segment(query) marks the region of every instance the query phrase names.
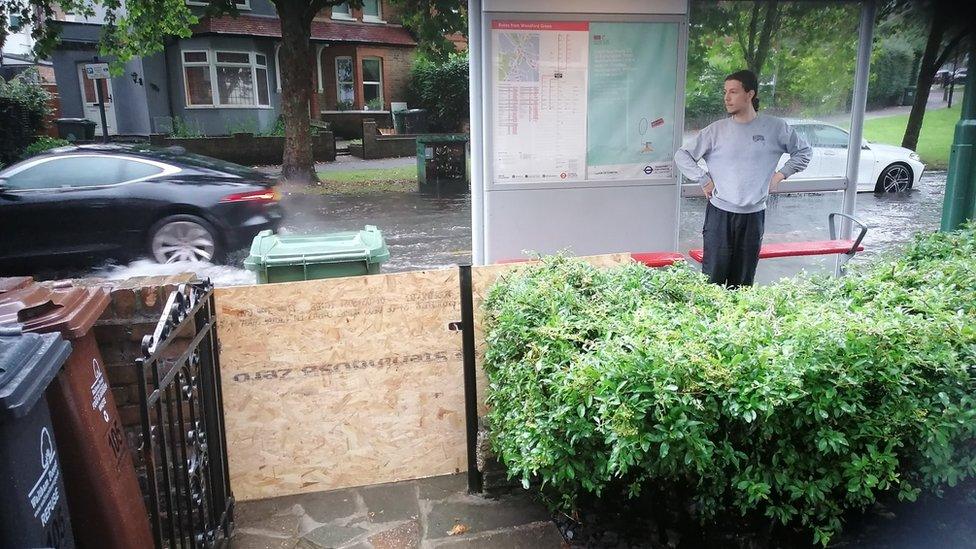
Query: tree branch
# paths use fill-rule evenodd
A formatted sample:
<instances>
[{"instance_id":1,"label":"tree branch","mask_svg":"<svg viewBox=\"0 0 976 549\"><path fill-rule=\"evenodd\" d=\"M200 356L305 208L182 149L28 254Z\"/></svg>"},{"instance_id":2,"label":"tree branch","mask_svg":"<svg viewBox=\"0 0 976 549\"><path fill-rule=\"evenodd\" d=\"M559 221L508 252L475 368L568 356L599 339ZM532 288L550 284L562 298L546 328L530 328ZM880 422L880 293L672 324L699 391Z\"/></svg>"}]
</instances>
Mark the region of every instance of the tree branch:
<instances>
[{"instance_id":1,"label":"tree branch","mask_svg":"<svg viewBox=\"0 0 976 549\"><path fill-rule=\"evenodd\" d=\"M755 71L758 76L761 72L767 56L773 30L776 25L778 17L778 9L777 0L767 0L766 12L762 30L755 59Z\"/></svg>"},{"instance_id":2,"label":"tree branch","mask_svg":"<svg viewBox=\"0 0 976 549\"><path fill-rule=\"evenodd\" d=\"M759 14L759 3L754 1L751 15L748 34L748 41L749 55L752 59L747 58L747 64L751 64L755 57L755 42L756 28L758 23L757 21Z\"/></svg>"},{"instance_id":3,"label":"tree branch","mask_svg":"<svg viewBox=\"0 0 976 549\"><path fill-rule=\"evenodd\" d=\"M949 41L945 48L936 58L934 65L937 69L943 65L962 40L963 38L972 33L972 29L968 28L961 31Z\"/></svg>"},{"instance_id":4,"label":"tree branch","mask_svg":"<svg viewBox=\"0 0 976 549\"><path fill-rule=\"evenodd\" d=\"M745 42L745 38L742 33L743 33L741 26L740 14L737 7L734 8L735 12L733 27L736 40L741 50L746 63L748 64L751 57L751 53L747 48Z\"/></svg>"}]
</instances>

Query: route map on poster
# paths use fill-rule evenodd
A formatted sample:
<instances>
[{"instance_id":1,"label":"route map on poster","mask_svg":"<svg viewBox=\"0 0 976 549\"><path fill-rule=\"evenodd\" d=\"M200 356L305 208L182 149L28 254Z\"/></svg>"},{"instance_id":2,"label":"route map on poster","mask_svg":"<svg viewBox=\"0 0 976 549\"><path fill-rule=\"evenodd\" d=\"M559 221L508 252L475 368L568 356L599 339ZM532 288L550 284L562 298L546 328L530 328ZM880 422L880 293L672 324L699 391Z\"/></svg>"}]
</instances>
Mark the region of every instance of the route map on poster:
<instances>
[{"instance_id":1,"label":"route map on poster","mask_svg":"<svg viewBox=\"0 0 976 549\"><path fill-rule=\"evenodd\" d=\"M673 177L674 111L677 71L678 23L605 23L570 21L493 21L491 27L492 52L493 180L499 183L523 183L598 180L669 179Z\"/></svg>"},{"instance_id":2,"label":"route map on poster","mask_svg":"<svg viewBox=\"0 0 976 549\"><path fill-rule=\"evenodd\" d=\"M586 160L587 45L589 36L587 22L555 22L495 21L492 25L493 53L493 98L495 159L494 164L495 180L503 182L575 181L585 178Z\"/></svg>"}]
</instances>

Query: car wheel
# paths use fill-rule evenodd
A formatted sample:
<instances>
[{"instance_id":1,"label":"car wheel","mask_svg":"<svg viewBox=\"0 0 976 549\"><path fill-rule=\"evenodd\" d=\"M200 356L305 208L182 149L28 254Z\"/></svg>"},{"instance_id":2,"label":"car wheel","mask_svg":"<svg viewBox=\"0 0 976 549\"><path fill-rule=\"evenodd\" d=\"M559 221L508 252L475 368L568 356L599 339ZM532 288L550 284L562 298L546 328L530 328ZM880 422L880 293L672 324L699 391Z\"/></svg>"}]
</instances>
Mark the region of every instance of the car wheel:
<instances>
[{"instance_id":1,"label":"car wheel","mask_svg":"<svg viewBox=\"0 0 976 549\"><path fill-rule=\"evenodd\" d=\"M171 263L185 261L199 261L216 262L219 250L219 246L216 234L211 225L201 218L190 215L173 215L165 218L156 223L150 230L149 244L152 257L159 263Z\"/></svg>"},{"instance_id":2,"label":"car wheel","mask_svg":"<svg viewBox=\"0 0 976 549\"><path fill-rule=\"evenodd\" d=\"M913 183L913 174L911 168L903 164L893 164L884 169L880 176L875 189L875 193L900 193L909 191L912 187Z\"/></svg>"}]
</instances>

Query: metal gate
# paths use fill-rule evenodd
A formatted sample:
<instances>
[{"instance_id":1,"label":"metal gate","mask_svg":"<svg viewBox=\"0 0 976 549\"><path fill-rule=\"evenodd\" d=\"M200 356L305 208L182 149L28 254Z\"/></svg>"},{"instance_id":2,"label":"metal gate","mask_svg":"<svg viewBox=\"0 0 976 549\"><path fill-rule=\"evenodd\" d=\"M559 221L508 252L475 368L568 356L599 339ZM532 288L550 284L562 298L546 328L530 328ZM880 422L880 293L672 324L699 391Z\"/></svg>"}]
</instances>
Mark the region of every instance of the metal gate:
<instances>
[{"instance_id":1,"label":"metal gate","mask_svg":"<svg viewBox=\"0 0 976 549\"><path fill-rule=\"evenodd\" d=\"M213 286L207 281L181 285L169 297L153 334L145 336L142 343L142 357L137 360L142 430L141 451L146 483L144 488L157 548L218 547L225 545L231 534L234 500L230 489L220 375Z\"/></svg>"}]
</instances>

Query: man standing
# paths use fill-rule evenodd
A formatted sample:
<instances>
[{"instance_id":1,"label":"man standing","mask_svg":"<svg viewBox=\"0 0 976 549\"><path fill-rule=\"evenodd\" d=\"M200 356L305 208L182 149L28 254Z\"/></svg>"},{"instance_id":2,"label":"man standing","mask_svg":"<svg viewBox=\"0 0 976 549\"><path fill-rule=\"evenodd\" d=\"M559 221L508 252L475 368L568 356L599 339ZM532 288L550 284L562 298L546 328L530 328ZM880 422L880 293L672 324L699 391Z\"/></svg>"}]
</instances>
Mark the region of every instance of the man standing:
<instances>
[{"instance_id":1,"label":"man standing","mask_svg":"<svg viewBox=\"0 0 976 549\"><path fill-rule=\"evenodd\" d=\"M678 149L674 157L676 165L683 175L701 185L708 200L703 231L704 250L702 272L709 277L710 282L734 287L753 284L764 230L764 222L767 197L781 181L806 168L812 155L811 146L783 120L769 115L759 115L758 83L755 74L743 69L726 77L724 88L724 103L730 117L714 122L702 130L686 145ZM791 157L780 170L774 172L782 153L788 153ZM707 172L696 163L701 159L705 160Z\"/></svg>"}]
</instances>

